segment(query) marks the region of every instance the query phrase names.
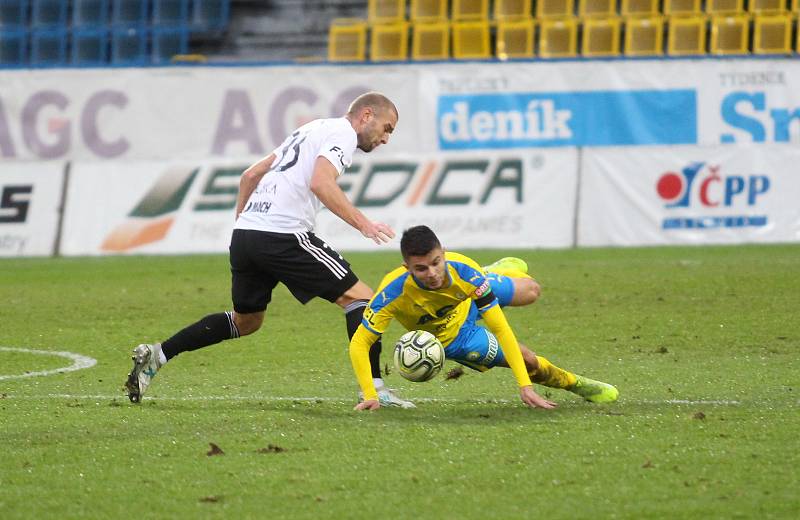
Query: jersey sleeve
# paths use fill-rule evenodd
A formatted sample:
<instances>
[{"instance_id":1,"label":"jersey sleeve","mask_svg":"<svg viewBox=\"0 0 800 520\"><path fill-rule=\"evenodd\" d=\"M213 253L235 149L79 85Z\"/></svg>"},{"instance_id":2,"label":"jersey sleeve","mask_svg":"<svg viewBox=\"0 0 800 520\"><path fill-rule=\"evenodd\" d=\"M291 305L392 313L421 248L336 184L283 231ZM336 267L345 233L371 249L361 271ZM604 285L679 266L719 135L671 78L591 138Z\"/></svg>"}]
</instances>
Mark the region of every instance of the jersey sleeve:
<instances>
[{"instance_id":1,"label":"jersey sleeve","mask_svg":"<svg viewBox=\"0 0 800 520\"><path fill-rule=\"evenodd\" d=\"M471 290L469 294L479 311L482 313L499 303L496 297L492 291L490 283L483 270L475 261L468 257L455 253L447 253L448 260L455 268L460 278L466 282Z\"/></svg>"},{"instance_id":2,"label":"jersey sleeve","mask_svg":"<svg viewBox=\"0 0 800 520\"><path fill-rule=\"evenodd\" d=\"M520 387L528 386L532 385L518 342L502 310L499 306L494 306L483 314L484 321L491 332L496 336L508 363Z\"/></svg>"},{"instance_id":3,"label":"jersey sleeve","mask_svg":"<svg viewBox=\"0 0 800 520\"><path fill-rule=\"evenodd\" d=\"M340 176L346 168L350 166L352 162L352 158L357 142L356 133L349 127L342 129L338 129L329 133L324 139L320 148L318 155L326 158L336 169Z\"/></svg>"}]
</instances>

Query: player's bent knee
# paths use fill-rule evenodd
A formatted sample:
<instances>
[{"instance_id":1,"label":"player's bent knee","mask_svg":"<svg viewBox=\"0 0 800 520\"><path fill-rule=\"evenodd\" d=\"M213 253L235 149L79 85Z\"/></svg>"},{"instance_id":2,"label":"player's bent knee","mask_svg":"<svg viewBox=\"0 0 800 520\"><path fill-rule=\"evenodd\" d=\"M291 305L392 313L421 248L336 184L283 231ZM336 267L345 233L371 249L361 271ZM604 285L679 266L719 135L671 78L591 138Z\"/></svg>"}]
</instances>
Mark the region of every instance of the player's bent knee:
<instances>
[{"instance_id":1,"label":"player's bent knee","mask_svg":"<svg viewBox=\"0 0 800 520\"><path fill-rule=\"evenodd\" d=\"M336 300L336 304L344 308L351 304L353 301L360 300L370 300L374 294L371 288L361 281L359 281L349 289L341 296Z\"/></svg>"},{"instance_id":2,"label":"player's bent knee","mask_svg":"<svg viewBox=\"0 0 800 520\"><path fill-rule=\"evenodd\" d=\"M246 314L234 313L234 323L238 330L240 337L254 333L260 328L264 317L264 312L257 312L255 313L248 313Z\"/></svg>"},{"instance_id":3,"label":"player's bent knee","mask_svg":"<svg viewBox=\"0 0 800 520\"><path fill-rule=\"evenodd\" d=\"M515 292L513 305L526 305L534 303L539 298L541 291L540 285L535 280L528 278L522 279L515 279Z\"/></svg>"}]
</instances>

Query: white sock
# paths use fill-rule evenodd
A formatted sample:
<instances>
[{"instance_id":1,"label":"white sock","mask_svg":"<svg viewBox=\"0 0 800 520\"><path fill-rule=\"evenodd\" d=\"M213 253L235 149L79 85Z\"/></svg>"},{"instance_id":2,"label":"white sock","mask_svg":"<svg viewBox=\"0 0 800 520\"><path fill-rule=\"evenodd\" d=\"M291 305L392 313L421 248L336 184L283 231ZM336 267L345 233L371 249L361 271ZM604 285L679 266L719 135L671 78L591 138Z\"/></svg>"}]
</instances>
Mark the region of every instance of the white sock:
<instances>
[{"instance_id":1,"label":"white sock","mask_svg":"<svg viewBox=\"0 0 800 520\"><path fill-rule=\"evenodd\" d=\"M373 378L373 383L376 389L376 390L381 388L384 387L384 382L382 378Z\"/></svg>"}]
</instances>

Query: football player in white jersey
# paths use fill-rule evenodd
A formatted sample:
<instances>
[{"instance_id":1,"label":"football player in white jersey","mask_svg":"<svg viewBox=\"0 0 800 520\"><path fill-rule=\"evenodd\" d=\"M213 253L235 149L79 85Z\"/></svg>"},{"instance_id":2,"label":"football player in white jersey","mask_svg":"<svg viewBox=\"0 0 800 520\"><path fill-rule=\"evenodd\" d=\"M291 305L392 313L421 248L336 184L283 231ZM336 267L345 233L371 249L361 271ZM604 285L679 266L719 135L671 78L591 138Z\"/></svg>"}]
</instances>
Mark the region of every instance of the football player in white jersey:
<instances>
[{"instance_id":1,"label":"football player in white jersey","mask_svg":"<svg viewBox=\"0 0 800 520\"><path fill-rule=\"evenodd\" d=\"M236 209L236 220L230 246L233 310L209 315L180 331L161 343L141 344L132 351L134 364L126 382L126 388L130 401L138 403L159 369L170 359L179 354L250 334L260 328L274 288L280 281L302 304L318 296L344 308L349 338L355 333L373 291L356 276L344 258L314 234L315 216L324 206L368 238L379 244L387 242L396 235L389 225L369 219L351 203L335 181L350 164L356 147L367 153L388 141L398 122L398 110L386 96L371 91L354 99L345 117L313 120L297 129L269 155L249 167L241 177ZM379 365L380 344L370 352L373 379L382 405L410 408L413 404L400 398L382 383Z\"/></svg>"}]
</instances>

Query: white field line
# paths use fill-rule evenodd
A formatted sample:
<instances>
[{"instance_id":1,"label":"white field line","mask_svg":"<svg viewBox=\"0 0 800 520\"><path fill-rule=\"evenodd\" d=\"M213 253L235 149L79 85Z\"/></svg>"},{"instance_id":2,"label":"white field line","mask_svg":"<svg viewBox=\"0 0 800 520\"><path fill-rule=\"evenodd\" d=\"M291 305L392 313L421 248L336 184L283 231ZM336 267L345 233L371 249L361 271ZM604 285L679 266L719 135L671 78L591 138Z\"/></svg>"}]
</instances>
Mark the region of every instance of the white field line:
<instances>
[{"instance_id":1,"label":"white field line","mask_svg":"<svg viewBox=\"0 0 800 520\"><path fill-rule=\"evenodd\" d=\"M20 348L4 347L0 346L0 352L14 352L38 355L45 355L63 357L73 361L72 365L66 367L55 369L40 371L33 371L15 375L0 375L0 380L22 379L30 377L45 376L74 371L92 367L98 362L95 359L75 353L63 351L52 351Z\"/></svg>"},{"instance_id":2,"label":"white field line","mask_svg":"<svg viewBox=\"0 0 800 520\"><path fill-rule=\"evenodd\" d=\"M355 397L303 397L281 396L247 396L231 395L229 396L194 396L172 397L167 396L145 397L144 401L167 401L190 402L216 401L273 402L353 402ZM39 395L25 395L3 394L2 397L8 399L34 400L57 399L92 400L111 400L128 398L125 394L111 395L55 394L55 393ZM668 400L625 400L622 404L689 405L713 405L738 406L742 404L739 400L692 400L670 399ZM518 400L504 399L471 399L414 397L413 402L447 403L482 404L517 404Z\"/></svg>"}]
</instances>

